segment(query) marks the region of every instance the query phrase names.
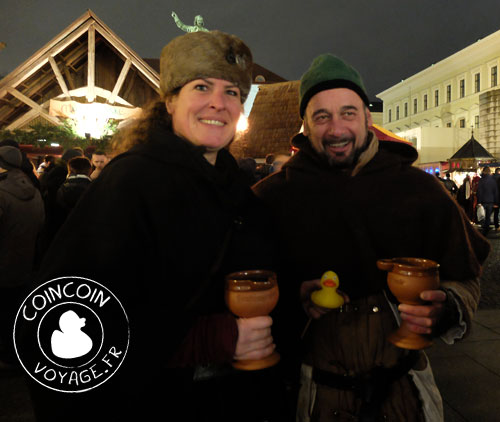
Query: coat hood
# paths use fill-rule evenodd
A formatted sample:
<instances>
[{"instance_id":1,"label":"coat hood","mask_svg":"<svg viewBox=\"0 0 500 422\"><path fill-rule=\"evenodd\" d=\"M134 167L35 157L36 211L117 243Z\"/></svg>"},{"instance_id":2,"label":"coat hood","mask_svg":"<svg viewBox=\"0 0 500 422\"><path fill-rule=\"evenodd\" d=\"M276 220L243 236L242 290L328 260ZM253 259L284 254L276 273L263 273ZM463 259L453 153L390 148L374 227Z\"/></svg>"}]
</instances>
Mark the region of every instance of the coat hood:
<instances>
[{"instance_id":1,"label":"coat hood","mask_svg":"<svg viewBox=\"0 0 500 422\"><path fill-rule=\"evenodd\" d=\"M410 165L418 158L418 154L415 148L408 144L402 142L386 141L379 141L373 132L369 130L369 147L360 155L351 175L354 176L361 171L371 171L389 165L393 165L395 161L399 161L401 165ZM287 168L301 169L310 168L311 163L315 167L332 170L332 168L313 148L308 138L300 132L291 141L293 146L299 149L299 152L282 167ZM381 155L385 156L383 160L374 160L374 158ZM378 146L374 145L375 142Z\"/></svg>"},{"instance_id":2,"label":"coat hood","mask_svg":"<svg viewBox=\"0 0 500 422\"><path fill-rule=\"evenodd\" d=\"M20 200L27 201L31 200L35 195L36 189L31 182L27 176L20 170L16 169L12 169L0 175L0 190L8 193Z\"/></svg>"}]
</instances>

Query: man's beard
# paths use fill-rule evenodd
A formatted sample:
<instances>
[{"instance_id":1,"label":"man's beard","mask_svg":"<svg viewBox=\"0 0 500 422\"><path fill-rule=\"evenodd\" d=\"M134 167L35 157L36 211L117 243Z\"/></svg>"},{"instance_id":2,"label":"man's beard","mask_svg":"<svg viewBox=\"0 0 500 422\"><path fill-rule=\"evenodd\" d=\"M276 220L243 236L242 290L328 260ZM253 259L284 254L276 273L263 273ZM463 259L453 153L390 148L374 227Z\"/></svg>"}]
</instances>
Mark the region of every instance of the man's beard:
<instances>
[{"instance_id":1,"label":"man's beard","mask_svg":"<svg viewBox=\"0 0 500 422\"><path fill-rule=\"evenodd\" d=\"M323 147L323 156L331 167L342 169L346 169L353 168L356 164L360 156L367 148L369 143L368 140L368 132L363 144L359 147L355 147L355 137L347 137L323 139L322 143ZM347 157L344 152L335 153L328 150L328 145L332 143L343 143L347 142L352 145L352 149Z\"/></svg>"}]
</instances>

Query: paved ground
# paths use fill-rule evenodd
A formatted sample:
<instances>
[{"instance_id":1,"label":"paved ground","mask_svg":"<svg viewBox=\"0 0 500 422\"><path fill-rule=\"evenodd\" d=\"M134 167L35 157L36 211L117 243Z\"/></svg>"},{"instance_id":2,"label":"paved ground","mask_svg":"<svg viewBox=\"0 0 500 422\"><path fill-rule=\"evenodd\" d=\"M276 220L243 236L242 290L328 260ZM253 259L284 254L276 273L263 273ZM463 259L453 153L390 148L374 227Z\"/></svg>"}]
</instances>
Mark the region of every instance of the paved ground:
<instances>
[{"instance_id":1,"label":"paved ground","mask_svg":"<svg viewBox=\"0 0 500 422\"><path fill-rule=\"evenodd\" d=\"M452 346L448 346L438 340L427 352L431 361L436 381L443 397L446 422L493 422L500 421L500 234L491 233L488 237L492 246L492 250L485 263L481 284L482 296L471 334L467 339Z\"/></svg>"},{"instance_id":2,"label":"paved ground","mask_svg":"<svg viewBox=\"0 0 500 422\"><path fill-rule=\"evenodd\" d=\"M481 280L481 299L479 307L481 309L500 309L500 232L495 233L491 233L488 235L488 239L491 243L492 249L485 263L483 273Z\"/></svg>"},{"instance_id":3,"label":"paved ground","mask_svg":"<svg viewBox=\"0 0 500 422\"><path fill-rule=\"evenodd\" d=\"M452 346L448 346L439 341L427 351L432 364L436 381L443 397L446 422L493 422L500 421L500 233L488 236L493 248L485 264L482 279L482 297L471 335L466 340ZM35 422L22 372L6 372L0 370L0 422Z\"/></svg>"}]
</instances>

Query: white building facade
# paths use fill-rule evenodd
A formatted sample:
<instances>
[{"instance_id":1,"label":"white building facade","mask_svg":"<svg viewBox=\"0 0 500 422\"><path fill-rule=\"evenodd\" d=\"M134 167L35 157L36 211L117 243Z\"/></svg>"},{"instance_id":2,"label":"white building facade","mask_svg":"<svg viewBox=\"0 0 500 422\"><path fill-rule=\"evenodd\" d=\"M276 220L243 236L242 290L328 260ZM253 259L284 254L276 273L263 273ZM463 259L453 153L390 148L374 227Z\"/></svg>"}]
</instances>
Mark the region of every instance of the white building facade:
<instances>
[{"instance_id":1,"label":"white building facade","mask_svg":"<svg viewBox=\"0 0 500 422\"><path fill-rule=\"evenodd\" d=\"M383 127L413 142L420 155L419 162L444 161L451 157L456 151L470 139L472 129L477 140L493 155L500 159L500 31L498 31L376 95L383 101Z\"/></svg>"}]
</instances>

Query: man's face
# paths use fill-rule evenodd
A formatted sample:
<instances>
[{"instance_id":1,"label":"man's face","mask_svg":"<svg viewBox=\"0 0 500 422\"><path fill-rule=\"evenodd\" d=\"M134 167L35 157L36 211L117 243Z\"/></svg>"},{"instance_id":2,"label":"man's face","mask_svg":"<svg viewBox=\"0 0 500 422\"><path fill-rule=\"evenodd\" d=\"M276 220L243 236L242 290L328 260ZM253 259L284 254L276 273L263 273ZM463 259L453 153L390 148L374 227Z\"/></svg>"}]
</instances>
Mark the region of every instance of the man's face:
<instances>
[{"instance_id":1,"label":"man's face","mask_svg":"<svg viewBox=\"0 0 500 422\"><path fill-rule=\"evenodd\" d=\"M108 162L109 160L106 155L97 155L93 154L92 157L92 164L94 165L96 169L101 170L103 169Z\"/></svg>"},{"instance_id":2,"label":"man's face","mask_svg":"<svg viewBox=\"0 0 500 422\"><path fill-rule=\"evenodd\" d=\"M356 152L362 149L367 141L368 125L372 125L371 115L358 94L348 88L336 88L322 91L313 96L306 107L304 122L304 133L309 139L314 149L321 155L326 157L331 165L335 167L347 168L353 166L354 161L357 156Z\"/></svg>"}]
</instances>

